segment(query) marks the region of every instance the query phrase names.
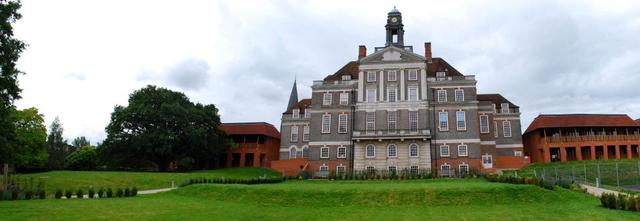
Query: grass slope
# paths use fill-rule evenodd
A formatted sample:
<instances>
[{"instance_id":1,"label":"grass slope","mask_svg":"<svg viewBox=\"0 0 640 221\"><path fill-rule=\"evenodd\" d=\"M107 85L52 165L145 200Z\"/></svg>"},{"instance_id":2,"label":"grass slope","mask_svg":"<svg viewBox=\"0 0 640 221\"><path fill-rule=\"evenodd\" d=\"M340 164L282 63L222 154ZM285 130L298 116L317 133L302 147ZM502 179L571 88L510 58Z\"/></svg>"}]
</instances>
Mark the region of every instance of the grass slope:
<instances>
[{"instance_id":1,"label":"grass slope","mask_svg":"<svg viewBox=\"0 0 640 221\"><path fill-rule=\"evenodd\" d=\"M212 220L424 220L640 220L640 213L603 209L595 197L562 189L554 192L529 185L516 185L485 182L481 180L429 180L427 181L400 181L326 182L322 181L308 182L291 181L279 184L261 185L194 185L169 192L132 198L81 200L44 200L0 202L0 213L9 220Z\"/></svg>"},{"instance_id":2,"label":"grass slope","mask_svg":"<svg viewBox=\"0 0 640 221\"><path fill-rule=\"evenodd\" d=\"M617 186L619 180L620 185L640 185L640 159L622 159L618 160L612 159L610 160L598 160L572 161L548 163L535 163L528 166L517 171L518 175L529 176L545 174L548 176L555 177L557 171L558 177L575 177L575 179L581 181L585 180L594 184L599 173L601 182L603 185ZM515 171L511 171L506 174L511 174Z\"/></svg>"},{"instance_id":3,"label":"grass slope","mask_svg":"<svg viewBox=\"0 0 640 221\"><path fill-rule=\"evenodd\" d=\"M35 186L40 177L45 177L46 190L49 195L53 194L58 189L64 190L67 189L75 191L79 188L83 188L85 193L90 185L96 188L104 187L106 188L131 187L135 186L140 190L164 188L171 187L171 182L175 180L175 186L179 185L183 181L192 178L201 177L214 178L218 177L237 178L252 178L266 175L272 177L280 176L280 174L272 170L263 168L231 168L226 169L199 171L185 173L155 172L129 172L89 171L55 171L40 173L17 175L18 178L26 181L33 177Z\"/></svg>"}]
</instances>

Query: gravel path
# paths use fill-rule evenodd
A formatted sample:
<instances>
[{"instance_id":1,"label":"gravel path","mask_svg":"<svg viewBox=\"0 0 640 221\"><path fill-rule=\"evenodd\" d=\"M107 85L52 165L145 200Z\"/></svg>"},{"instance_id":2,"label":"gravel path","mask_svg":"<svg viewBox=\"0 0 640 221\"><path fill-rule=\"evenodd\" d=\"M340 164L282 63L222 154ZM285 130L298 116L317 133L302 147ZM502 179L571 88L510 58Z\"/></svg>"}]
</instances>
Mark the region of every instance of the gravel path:
<instances>
[{"instance_id":1,"label":"gravel path","mask_svg":"<svg viewBox=\"0 0 640 221\"><path fill-rule=\"evenodd\" d=\"M587 189L587 192L595 196L599 197L604 193L612 193L617 195L621 193L620 192L612 190L600 188L584 184L580 184L581 187ZM621 194L625 194L627 193L623 193Z\"/></svg>"}]
</instances>

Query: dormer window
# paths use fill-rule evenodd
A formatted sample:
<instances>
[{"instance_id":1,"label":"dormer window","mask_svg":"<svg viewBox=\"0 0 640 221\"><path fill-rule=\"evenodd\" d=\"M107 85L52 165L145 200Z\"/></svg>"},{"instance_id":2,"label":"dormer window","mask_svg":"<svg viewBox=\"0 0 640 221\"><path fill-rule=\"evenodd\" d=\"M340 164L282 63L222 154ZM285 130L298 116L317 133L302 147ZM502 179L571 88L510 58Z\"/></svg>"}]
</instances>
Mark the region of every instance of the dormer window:
<instances>
[{"instance_id":1,"label":"dormer window","mask_svg":"<svg viewBox=\"0 0 640 221\"><path fill-rule=\"evenodd\" d=\"M509 104L507 103L501 103L501 113L509 113Z\"/></svg>"},{"instance_id":2,"label":"dormer window","mask_svg":"<svg viewBox=\"0 0 640 221\"><path fill-rule=\"evenodd\" d=\"M445 80L446 78L446 72L437 72L436 75L436 79L440 81L441 80Z\"/></svg>"},{"instance_id":3,"label":"dormer window","mask_svg":"<svg viewBox=\"0 0 640 221\"><path fill-rule=\"evenodd\" d=\"M297 119L300 117L300 109L293 109L292 114L292 118Z\"/></svg>"},{"instance_id":4,"label":"dormer window","mask_svg":"<svg viewBox=\"0 0 640 221\"><path fill-rule=\"evenodd\" d=\"M341 81L350 81L351 79L351 75L342 75L341 79L343 80Z\"/></svg>"}]
</instances>

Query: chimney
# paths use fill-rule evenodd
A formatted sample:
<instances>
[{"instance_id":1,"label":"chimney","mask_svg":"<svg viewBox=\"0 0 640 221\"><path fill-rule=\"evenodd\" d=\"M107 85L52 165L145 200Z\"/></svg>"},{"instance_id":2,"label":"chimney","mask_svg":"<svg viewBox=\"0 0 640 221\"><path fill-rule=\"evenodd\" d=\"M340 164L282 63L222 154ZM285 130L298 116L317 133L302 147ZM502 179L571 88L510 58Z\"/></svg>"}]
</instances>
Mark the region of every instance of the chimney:
<instances>
[{"instance_id":1,"label":"chimney","mask_svg":"<svg viewBox=\"0 0 640 221\"><path fill-rule=\"evenodd\" d=\"M429 64L432 60L431 43L432 42L425 42L425 57L428 63L429 61Z\"/></svg>"},{"instance_id":2,"label":"chimney","mask_svg":"<svg viewBox=\"0 0 640 221\"><path fill-rule=\"evenodd\" d=\"M365 45L361 45L360 44L359 49L358 59L361 59L367 56L366 51L367 50Z\"/></svg>"}]
</instances>

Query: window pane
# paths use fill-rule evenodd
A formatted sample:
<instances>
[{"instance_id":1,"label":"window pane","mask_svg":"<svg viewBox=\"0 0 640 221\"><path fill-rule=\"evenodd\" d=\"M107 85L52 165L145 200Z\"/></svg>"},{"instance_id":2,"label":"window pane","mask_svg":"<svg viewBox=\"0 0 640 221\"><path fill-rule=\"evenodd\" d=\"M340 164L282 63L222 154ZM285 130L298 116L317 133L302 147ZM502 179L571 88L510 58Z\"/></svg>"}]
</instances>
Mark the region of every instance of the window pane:
<instances>
[{"instance_id":1,"label":"window pane","mask_svg":"<svg viewBox=\"0 0 640 221\"><path fill-rule=\"evenodd\" d=\"M416 87L410 87L408 91L409 95L409 98L407 98L411 101L417 101L418 99L418 88Z\"/></svg>"},{"instance_id":2,"label":"window pane","mask_svg":"<svg viewBox=\"0 0 640 221\"><path fill-rule=\"evenodd\" d=\"M487 115L481 115L480 118L480 132L483 133L489 133L489 128L488 123L489 123Z\"/></svg>"},{"instance_id":3,"label":"window pane","mask_svg":"<svg viewBox=\"0 0 640 221\"><path fill-rule=\"evenodd\" d=\"M371 130L369 131L375 130L375 112L367 112L366 117L367 124L366 125L366 130Z\"/></svg>"},{"instance_id":4,"label":"window pane","mask_svg":"<svg viewBox=\"0 0 640 221\"><path fill-rule=\"evenodd\" d=\"M463 130L467 128L466 127L465 112L463 111L460 111L456 112L457 125L457 129L459 130Z\"/></svg>"},{"instance_id":5,"label":"window pane","mask_svg":"<svg viewBox=\"0 0 640 221\"><path fill-rule=\"evenodd\" d=\"M409 122L410 130L414 130L414 131L418 129L418 112L416 111L409 111Z\"/></svg>"},{"instance_id":6,"label":"window pane","mask_svg":"<svg viewBox=\"0 0 640 221\"><path fill-rule=\"evenodd\" d=\"M323 99L323 105L331 105L332 101L332 94L330 93L325 93Z\"/></svg>"},{"instance_id":7,"label":"window pane","mask_svg":"<svg viewBox=\"0 0 640 221\"><path fill-rule=\"evenodd\" d=\"M341 114L339 115L339 119L338 132L341 133L346 133L347 131L347 115L345 114Z\"/></svg>"},{"instance_id":8,"label":"window pane","mask_svg":"<svg viewBox=\"0 0 640 221\"><path fill-rule=\"evenodd\" d=\"M448 112L439 112L439 126L440 130L444 130L444 131L448 130Z\"/></svg>"},{"instance_id":9,"label":"window pane","mask_svg":"<svg viewBox=\"0 0 640 221\"><path fill-rule=\"evenodd\" d=\"M328 114L324 114L322 120L322 133L330 133L331 117L332 116Z\"/></svg>"},{"instance_id":10,"label":"window pane","mask_svg":"<svg viewBox=\"0 0 640 221\"><path fill-rule=\"evenodd\" d=\"M397 155L397 150L395 145L389 145L388 148L388 157L396 157Z\"/></svg>"}]
</instances>

